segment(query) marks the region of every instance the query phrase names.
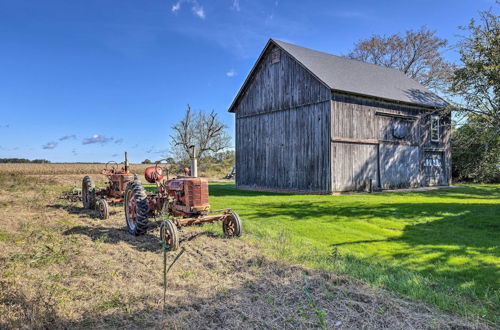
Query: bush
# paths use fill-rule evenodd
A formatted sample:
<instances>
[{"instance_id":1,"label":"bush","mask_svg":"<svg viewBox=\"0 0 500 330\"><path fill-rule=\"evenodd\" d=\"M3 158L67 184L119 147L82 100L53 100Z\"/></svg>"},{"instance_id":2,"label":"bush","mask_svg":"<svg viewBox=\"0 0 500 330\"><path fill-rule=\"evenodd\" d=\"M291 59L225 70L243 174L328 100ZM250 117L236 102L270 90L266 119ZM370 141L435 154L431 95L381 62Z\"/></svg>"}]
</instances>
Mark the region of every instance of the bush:
<instances>
[{"instance_id":1,"label":"bush","mask_svg":"<svg viewBox=\"0 0 500 330\"><path fill-rule=\"evenodd\" d=\"M492 128L490 128L478 119L470 118L466 124L454 129L452 136L452 172L453 178L457 181L483 183L500 183L500 135Z\"/></svg>"}]
</instances>

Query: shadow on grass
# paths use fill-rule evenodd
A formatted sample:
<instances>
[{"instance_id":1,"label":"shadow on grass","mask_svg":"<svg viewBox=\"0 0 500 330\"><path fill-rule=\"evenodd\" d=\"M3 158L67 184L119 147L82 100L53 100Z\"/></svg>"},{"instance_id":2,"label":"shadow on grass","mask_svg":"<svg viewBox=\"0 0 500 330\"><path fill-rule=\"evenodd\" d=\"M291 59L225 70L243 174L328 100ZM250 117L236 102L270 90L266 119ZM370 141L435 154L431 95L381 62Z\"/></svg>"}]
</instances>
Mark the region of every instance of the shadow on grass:
<instances>
[{"instance_id":1,"label":"shadow on grass","mask_svg":"<svg viewBox=\"0 0 500 330\"><path fill-rule=\"evenodd\" d=\"M93 218L98 219L98 211L94 209L84 209L83 207L77 206L73 203L74 204L64 204L58 203L60 204L50 204L45 206L53 209L63 210L70 214L79 216L79 218ZM110 204L109 211L110 216L117 214L119 212L114 207L119 207L124 208L121 205L117 206L113 205L112 207Z\"/></svg>"},{"instance_id":2,"label":"shadow on grass","mask_svg":"<svg viewBox=\"0 0 500 330\"><path fill-rule=\"evenodd\" d=\"M159 227L160 222L151 222L148 231L145 235L137 236L131 235L126 228L95 227L87 226L77 226L63 232L63 235L86 235L94 241L110 244L117 244L123 242L133 246L136 250L140 251L159 252L161 249L161 242L158 234L155 229ZM194 240L203 236L218 238L219 236L210 232L193 232L181 231L181 236L179 240L180 244Z\"/></svg>"}]
</instances>

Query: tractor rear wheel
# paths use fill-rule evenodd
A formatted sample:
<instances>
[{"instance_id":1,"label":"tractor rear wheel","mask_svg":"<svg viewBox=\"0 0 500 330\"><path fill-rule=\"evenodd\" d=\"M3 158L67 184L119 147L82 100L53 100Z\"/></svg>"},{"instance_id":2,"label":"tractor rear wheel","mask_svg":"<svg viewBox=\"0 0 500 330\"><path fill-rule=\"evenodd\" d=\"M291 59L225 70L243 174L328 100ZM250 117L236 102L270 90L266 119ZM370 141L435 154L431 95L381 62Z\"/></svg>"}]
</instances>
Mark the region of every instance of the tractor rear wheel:
<instances>
[{"instance_id":1,"label":"tractor rear wheel","mask_svg":"<svg viewBox=\"0 0 500 330\"><path fill-rule=\"evenodd\" d=\"M223 222L223 228L224 234L228 237L237 237L241 236L242 230L242 225L241 221L239 217L235 212L232 211L228 213L229 217L226 218Z\"/></svg>"},{"instance_id":2,"label":"tractor rear wheel","mask_svg":"<svg viewBox=\"0 0 500 330\"><path fill-rule=\"evenodd\" d=\"M97 204L97 209L99 213L99 218L103 220L108 219L109 217L109 207L108 202L104 199L100 199Z\"/></svg>"},{"instance_id":3,"label":"tractor rear wheel","mask_svg":"<svg viewBox=\"0 0 500 330\"><path fill-rule=\"evenodd\" d=\"M167 219L167 220L163 221L160 226L160 239L165 242L167 250L172 251L176 251L179 247L179 236L178 231L176 226L171 220Z\"/></svg>"},{"instance_id":4,"label":"tractor rear wheel","mask_svg":"<svg viewBox=\"0 0 500 330\"><path fill-rule=\"evenodd\" d=\"M91 209L95 208L96 200L96 194L95 187L93 181L90 176L85 176L82 181L82 199L83 207L86 209Z\"/></svg>"},{"instance_id":5,"label":"tractor rear wheel","mask_svg":"<svg viewBox=\"0 0 500 330\"><path fill-rule=\"evenodd\" d=\"M128 230L131 234L138 236L146 233L148 225L148 205L146 192L143 186L139 180L129 181L125 190L124 197L125 216Z\"/></svg>"}]
</instances>

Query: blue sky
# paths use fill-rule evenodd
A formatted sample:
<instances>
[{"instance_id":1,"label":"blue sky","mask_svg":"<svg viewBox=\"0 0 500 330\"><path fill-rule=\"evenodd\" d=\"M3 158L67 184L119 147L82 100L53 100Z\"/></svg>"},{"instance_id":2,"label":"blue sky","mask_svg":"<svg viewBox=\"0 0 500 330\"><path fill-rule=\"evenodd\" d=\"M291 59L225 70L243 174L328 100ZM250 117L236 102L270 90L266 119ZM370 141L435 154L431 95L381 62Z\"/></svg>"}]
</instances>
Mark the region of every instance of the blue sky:
<instances>
[{"instance_id":1,"label":"blue sky","mask_svg":"<svg viewBox=\"0 0 500 330\"><path fill-rule=\"evenodd\" d=\"M170 127L182 118L187 103L194 109L215 110L233 135L235 118L226 110L269 37L340 55L346 54L356 41L377 34L389 34L426 26L454 43L460 33L456 26L464 25L481 10L496 6L494 0L414 1L332 1L186 0L182 1L158 0L0 0L0 157L44 158L55 162L121 160L123 151L128 150L131 161L156 160L168 150ZM453 49L444 54L450 60L455 61L459 58Z\"/></svg>"}]
</instances>

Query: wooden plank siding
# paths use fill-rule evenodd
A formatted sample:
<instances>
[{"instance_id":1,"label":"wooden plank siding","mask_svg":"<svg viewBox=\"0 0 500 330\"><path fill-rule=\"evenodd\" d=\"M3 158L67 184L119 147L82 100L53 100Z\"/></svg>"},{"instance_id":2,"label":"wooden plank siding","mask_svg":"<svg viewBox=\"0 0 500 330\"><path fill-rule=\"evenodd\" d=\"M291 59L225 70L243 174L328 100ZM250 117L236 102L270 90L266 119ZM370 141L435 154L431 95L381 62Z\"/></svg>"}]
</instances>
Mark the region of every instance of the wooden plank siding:
<instances>
[{"instance_id":1,"label":"wooden plank siding","mask_svg":"<svg viewBox=\"0 0 500 330\"><path fill-rule=\"evenodd\" d=\"M430 141L430 117L432 110L416 106L395 103L334 92L332 96L331 124L332 184L334 191L349 191L365 189L367 181L371 180L374 185L380 189L394 189L430 185L424 174L424 148L437 148L443 151L445 176L440 184L450 184L450 173L449 117L442 119L445 125L441 127L442 140L438 143ZM394 129L408 132L405 136L397 138L394 133Z\"/></svg>"},{"instance_id":2,"label":"wooden plank siding","mask_svg":"<svg viewBox=\"0 0 500 330\"><path fill-rule=\"evenodd\" d=\"M330 107L331 91L285 52L281 51L279 63L272 63L270 54L276 47L270 47L258 64L246 88L235 105L236 121L236 183L239 188L269 189L291 191L307 191L319 193L331 193L330 152Z\"/></svg>"}]
</instances>

